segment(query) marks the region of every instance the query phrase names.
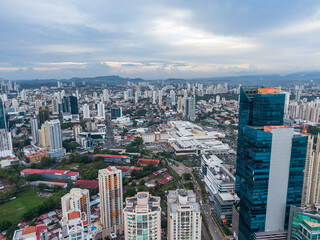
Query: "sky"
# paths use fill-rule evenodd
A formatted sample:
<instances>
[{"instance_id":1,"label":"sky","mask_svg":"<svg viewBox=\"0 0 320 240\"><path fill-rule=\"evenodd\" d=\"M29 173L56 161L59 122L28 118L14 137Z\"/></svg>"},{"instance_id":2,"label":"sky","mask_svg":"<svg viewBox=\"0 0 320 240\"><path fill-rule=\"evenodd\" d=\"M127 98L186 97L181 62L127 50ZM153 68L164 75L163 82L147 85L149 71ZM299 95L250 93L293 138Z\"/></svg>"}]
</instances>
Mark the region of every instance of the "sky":
<instances>
[{"instance_id":1,"label":"sky","mask_svg":"<svg viewBox=\"0 0 320 240\"><path fill-rule=\"evenodd\" d=\"M277 73L282 74L303 71L320 71L320 1L316 0L221 0L114 0L1 0L0 11L0 75L5 79L37 79L84 77L90 77L106 75L118 75L123 77L151 79L178 78L197 78L236 75Z\"/></svg>"}]
</instances>

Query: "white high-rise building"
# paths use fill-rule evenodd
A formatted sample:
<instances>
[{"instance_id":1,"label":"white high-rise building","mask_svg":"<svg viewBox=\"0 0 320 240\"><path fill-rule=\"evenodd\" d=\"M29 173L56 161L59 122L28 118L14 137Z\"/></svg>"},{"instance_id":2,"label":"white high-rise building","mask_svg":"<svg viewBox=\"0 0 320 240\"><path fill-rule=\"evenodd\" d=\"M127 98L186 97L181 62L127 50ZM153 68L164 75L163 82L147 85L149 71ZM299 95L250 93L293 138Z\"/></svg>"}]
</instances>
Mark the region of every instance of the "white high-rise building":
<instances>
[{"instance_id":1,"label":"white high-rise building","mask_svg":"<svg viewBox=\"0 0 320 240\"><path fill-rule=\"evenodd\" d=\"M26 91L23 89L20 94L21 98L22 101L26 101L27 97L26 95Z\"/></svg>"},{"instance_id":2,"label":"white high-rise building","mask_svg":"<svg viewBox=\"0 0 320 240\"><path fill-rule=\"evenodd\" d=\"M151 103L156 104L156 101L157 95L156 91L153 91L152 94L153 102Z\"/></svg>"},{"instance_id":3,"label":"white high-rise building","mask_svg":"<svg viewBox=\"0 0 320 240\"><path fill-rule=\"evenodd\" d=\"M34 145L38 145L39 143L39 132L38 121L37 117L34 116L31 120L30 123L31 121L31 126L32 140L32 144Z\"/></svg>"},{"instance_id":4,"label":"white high-rise building","mask_svg":"<svg viewBox=\"0 0 320 240\"><path fill-rule=\"evenodd\" d=\"M14 156L12 150L13 150L12 145L12 141L11 134L10 132L6 132L3 128L3 130L0 130L0 157Z\"/></svg>"},{"instance_id":5,"label":"white high-rise building","mask_svg":"<svg viewBox=\"0 0 320 240\"><path fill-rule=\"evenodd\" d=\"M187 190L182 189L178 190L170 190L167 196L168 210L168 240L196 240L201 239L201 229L202 221L200 205L196 201L196 194L191 190Z\"/></svg>"},{"instance_id":6,"label":"white high-rise building","mask_svg":"<svg viewBox=\"0 0 320 240\"><path fill-rule=\"evenodd\" d=\"M123 233L123 203L122 180L122 171L112 166L105 169L99 170L99 182L100 204L100 221L103 228L103 237L108 237L112 232L118 235Z\"/></svg>"},{"instance_id":7,"label":"white high-rise building","mask_svg":"<svg viewBox=\"0 0 320 240\"><path fill-rule=\"evenodd\" d=\"M90 119L90 112L89 105L88 104L84 104L83 107L83 118L86 119Z\"/></svg>"},{"instance_id":8,"label":"white high-rise building","mask_svg":"<svg viewBox=\"0 0 320 240\"><path fill-rule=\"evenodd\" d=\"M123 211L124 215L124 224L125 240L139 239L160 240L161 238L161 216L160 197L156 197L151 195L147 192L138 192L135 197L130 197L126 198L126 206Z\"/></svg>"},{"instance_id":9,"label":"white high-rise building","mask_svg":"<svg viewBox=\"0 0 320 240\"><path fill-rule=\"evenodd\" d=\"M61 198L62 214L62 225L66 225L68 220L68 212L71 210L75 210L80 211L80 214L84 213L90 226L91 222L90 214L91 216L90 205L90 198L89 191L88 189L72 188L69 193L68 193Z\"/></svg>"},{"instance_id":10,"label":"white high-rise building","mask_svg":"<svg viewBox=\"0 0 320 240\"><path fill-rule=\"evenodd\" d=\"M101 118L105 119L105 104L100 102L101 103L97 103L97 108L98 112L97 116Z\"/></svg>"}]
</instances>

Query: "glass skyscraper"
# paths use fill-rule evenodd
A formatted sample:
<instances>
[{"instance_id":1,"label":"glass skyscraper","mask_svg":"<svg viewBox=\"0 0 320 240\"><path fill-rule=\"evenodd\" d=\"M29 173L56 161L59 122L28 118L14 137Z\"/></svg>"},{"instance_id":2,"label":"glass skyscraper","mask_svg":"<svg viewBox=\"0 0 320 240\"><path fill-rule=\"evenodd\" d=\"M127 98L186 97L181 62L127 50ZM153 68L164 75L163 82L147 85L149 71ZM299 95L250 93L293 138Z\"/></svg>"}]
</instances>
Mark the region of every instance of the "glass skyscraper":
<instances>
[{"instance_id":1,"label":"glass skyscraper","mask_svg":"<svg viewBox=\"0 0 320 240\"><path fill-rule=\"evenodd\" d=\"M78 111L78 104L77 97L73 96L70 96L70 100L71 114L76 114L80 113Z\"/></svg>"},{"instance_id":2,"label":"glass skyscraper","mask_svg":"<svg viewBox=\"0 0 320 240\"><path fill-rule=\"evenodd\" d=\"M1 98L0 101L0 129L6 129L6 118L4 104Z\"/></svg>"},{"instance_id":3,"label":"glass skyscraper","mask_svg":"<svg viewBox=\"0 0 320 240\"><path fill-rule=\"evenodd\" d=\"M279 89L259 88L246 89L248 90L241 89L240 99L238 139L237 158L236 187L236 191L240 199L239 240L248 240L253 238L254 232L262 232L283 230L287 228L290 204L300 206L303 185L304 167L306 157L308 137L303 134L294 132L293 128L282 126L283 122L285 95L279 93Z\"/></svg>"}]
</instances>

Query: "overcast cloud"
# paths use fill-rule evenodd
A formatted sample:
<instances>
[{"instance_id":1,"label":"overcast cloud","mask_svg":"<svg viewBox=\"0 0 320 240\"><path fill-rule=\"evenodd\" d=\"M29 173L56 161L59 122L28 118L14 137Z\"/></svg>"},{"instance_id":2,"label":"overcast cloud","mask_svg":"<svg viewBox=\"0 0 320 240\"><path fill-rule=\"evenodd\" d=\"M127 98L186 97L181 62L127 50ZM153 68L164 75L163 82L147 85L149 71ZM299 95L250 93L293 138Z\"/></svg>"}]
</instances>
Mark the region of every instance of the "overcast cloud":
<instances>
[{"instance_id":1,"label":"overcast cloud","mask_svg":"<svg viewBox=\"0 0 320 240\"><path fill-rule=\"evenodd\" d=\"M141 77L147 79L154 79L174 77L182 77L186 78L268 73L284 73L300 71L320 70L320 1L282 0L222 0L196 0L192 1L172 0L165 1L141 0L116 1L96 0L0 0L0 75L7 79L56 78L85 77L104 75L119 75L125 77Z\"/></svg>"}]
</instances>

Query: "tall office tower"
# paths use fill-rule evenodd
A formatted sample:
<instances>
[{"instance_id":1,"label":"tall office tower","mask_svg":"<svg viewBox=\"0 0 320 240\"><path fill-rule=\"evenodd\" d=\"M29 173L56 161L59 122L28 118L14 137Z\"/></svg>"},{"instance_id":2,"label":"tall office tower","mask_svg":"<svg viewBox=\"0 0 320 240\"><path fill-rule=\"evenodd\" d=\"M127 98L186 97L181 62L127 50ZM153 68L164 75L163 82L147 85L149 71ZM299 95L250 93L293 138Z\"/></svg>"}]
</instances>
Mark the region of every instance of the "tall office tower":
<instances>
[{"instance_id":1,"label":"tall office tower","mask_svg":"<svg viewBox=\"0 0 320 240\"><path fill-rule=\"evenodd\" d=\"M151 103L156 104L156 101L157 95L156 91L154 91L152 92L152 96L153 102Z\"/></svg>"},{"instance_id":2,"label":"tall office tower","mask_svg":"<svg viewBox=\"0 0 320 240\"><path fill-rule=\"evenodd\" d=\"M195 116L195 107L196 103L195 96L194 94L193 96L189 97L189 116L188 116L190 121L195 121L196 117Z\"/></svg>"},{"instance_id":3,"label":"tall office tower","mask_svg":"<svg viewBox=\"0 0 320 240\"><path fill-rule=\"evenodd\" d=\"M57 115L59 114L59 106L58 99L53 99L52 102L52 114Z\"/></svg>"},{"instance_id":4,"label":"tall office tower","mask_svg":"<svg viewBox=\"0 0 320 240\"><path fill-rule=\"evenodd\" d=\"M187 120L194 121L195 121L196 117L195 116L195 97L193 94L193 96L186 98L185 99L184 116Z\"/></svg>"},{"instance_id":5,"label":"tall office tower","mask_svg":"<svg viewBox=\"0 0 320 240\"><path fill-rule=\"evenodd\" d=\"M20 96L22 101L26 101L27 97L26 96L26 92L27 91L23 90L20 92Z\"/></svg>"},{"instance_id":6,"label":"tall office tower","mask_svg":"<svg viewBox=\"0 0 320 240\"><path fill-rule=\"evenodd\" d=\"M111 111L111 120L112 120L122 117L122 108L120 107L118 108L112 108Z\"/></svg>"},{"instance_id":7,"label":"tall office tower","mask_svg":"<svg viewBox=\"0 0 320 240\"><path fill-rule=\"evenodd\" d=\"M61 88L62 86L61 87L61 82L58 81L57 84L57 88Z\"/></svg>"},{"instance_id":8,"label":"tall office tower","mask_svg":"<svg viewBox=\"0 0 320 240\"><path fill-rule=\"evenodd\" d=\"M71 114L76 114L80 113L78 111L78 102L77 97L73 96L70 96L70 100Z\"/></svg>"},{"instance_id":9,"label":"tall office tower","mask_svg":"<svg viewBox=\"0 0 320 240\"><path fill-rule=\"evenodd\" d=\"M84 104L83 107L83 118L86 119L90 119L90 112L89 105L88 104Z\"/></svg>"},{"instance_id":10,"label":"tall office tower","mask_svg":"<svg viewBox=\"0 0 320 240\"><path fill-rule=\"evenodd\" d=\"M151 195L147 192L138 192L135 197L130 197L126 198L126 206L123 211L124 219L124 224L125 240L138 239L142 239L161 240L161 216L160 197L156 197Z\"/></svg>"},{"instance_id":11,"label":"tall office tower","mask_svg":"<svg viewBox=\"0 0 320 240\"><path fill-rule=\"evenodd\" d=\"M52 121L47 121L42 125L40 130L39 131L39 140L40 146L49 150L49 156L52 157L56 157L64 155L66 152L62 145L62 141L61 130L60 121L58 120L50 120Z\"/></svg>"},{"instance_id":12,"label":"tall office tower","mask_svg":"<svg viewBox=\"0 0 320 240\"><path fill-rule=\"evenodd\" d=\"M103 92L103 97L105 102L109 102L110 98L109 100L109 91L106 89L104 89Z\"/></svg>"},{"instance_id":13,"label":"tall office tower","mask_svg":"<svg viewBox=\"0 0 320 240\"><path fill-rule=\"evenodd\" d=\"M159 91L158 96L158 105L161 106L162 104L162 96L161 91Z\"/></svg>"},{"instance_id":14,"label":"tall office tower","mask_svg":"<svg viewBox=\"0 0 320 240\"><path fill-rule=\"evenodd\" d=\"M100 102L100 103L97 104L98 115L96 116L103 118L104 120L105 116L105 104Z\"/></svg>"},{"instance_id":15,"label":"tall office tower","mask_svg":"<svg viewBox=\"0 0 320 240\"><path fill-rule=\"evenodd\" d=\"M202 221L200 205L196 201L196 194L191 190L187 190L182 189L178 190L169 190L167 197L168 211L167 217L168 219L168 239L170 240L179 239L177 240L183 239L194 240L201 239L201 227Z\"/></svg>"},{"instance_id":16,"label":"tall office tower","mask_svg":"<svg viewBox=\"0 0 320 240\"><path fill-rule=\"evenodd\" d=\"M176 103L176 95L174 90L171 90L170 92L170 96L172 105L175 105Z\"/></svg>"},{"instance_id":17,"label":"tall office tower","mask_svg":"<svg viewBox=\"0 0 320 240\"><path fill-rule=\"evenodd\" d=\"M4 103L2 99L0 99L0 129L5 129L6 131L7 127L6 120L5 108Z\"/></svg>"},{"instance_id":18,"label":"tall office tower","mask_svg":"<svg viewBox=\"0 0 320 240\"><path fill-rule=\"evenodd\" d=\"M90 204L90 198L89 191L88 189L72 188L69 193L68 193L61 198L62 214L62 225L66 225L67 223L68 218L67 213L71 210L75 211L76 210L80 211L80 214L84 213L86 215L89 226L91 224L91 220L90 215L91 215Z\"/></svg>"},{"instance_id":19,"label":"tall office tower","mask_svg":"<svg viewBox=\"0 0 320 240\"><path fill-rule=\"evenodd\" d=\"M1 129L0 132L0 157L14 156L13 155L12 149L13 150L12 146L12 142L11 133L6 131L5 129Z\"/></svg>"},{"instance_id":20,"label":"tall office tower","mask_svg":"<svg viewBox=\"0 0 320 240\"><path fill-rule=\"evenodd\" d=\"M34 145L38 145L39 143L39 133L38 120L36 116L34 116L31 120L31 124L32 140L32 144Z\"/></svg>"},{"instance_id":21,"label":"tall office tower","mask_svg":"<svg viewBox=\"0 0 320 240\"><path fill-rule=\"evenodd\" d=\"M63 113L70 113L70 105L69 100L65 95L62 99L62 109Z\"/></svg>"},{"instance_id":22,"label":"tall office tower","mask_svg":"<svg viewBox=\"0 0 320 240\"><path fill-rule=\"evenodd\" d=\"M261 88L254 88L245 90L241 87L240 100L237 158L236 185L236 191L240 199L239 234L239 240L246 239L253 239L254 232L269 232L283 230L287 228L290 205L300 206L303 186L304 170L306 158L308 138L306 135L294 132L294 129L286 126L282 126L283 122L285 95L279 93L279 89Z\"/></svg>"},{"instance_id":23,"label":"tall office tower","mask_svg":"<svg viewBox=\"0 0 320 240\"><path fill-rule=\"evenodd\" d=\"M123 230L123 203L122 180L122 171L112 166L105 169L99 170L99 182L100 204L100 209L101 213L100 218L102 226L104 230L104 236L108 236L112 233L118 234L122 234Z\"/></svg>"},{"instance_id":24,"label":"tall office tower","mask_svg":"<svg viewBox=\"0 0 320 240\"><path fill-rule=\"evenodd\" d=\"M80 90L76 89L76 96L78 100L79 98L79 91Z\"/></svg>"},{"instance_id":25,"label":"tall office tower","mask_svg":"<svg viewBox=\"0 0 320 240\"><path fill-rule=\"evenodd\" d=\"M39 116L40 126L46 121L50 120L49 109L48 107L40 107L39 112Z\"/></svg>"},{"instance_id":26,"label":"tall office tower","mask_svg":"<svg viewBox=\"0 0 320 240\"><path fill-rule=\"evenodd\" d=\"M177 112L181 113L183 111L182 106L182 100L181 96L179 96L177 102Z\"/></svg>"}]
</instances>

